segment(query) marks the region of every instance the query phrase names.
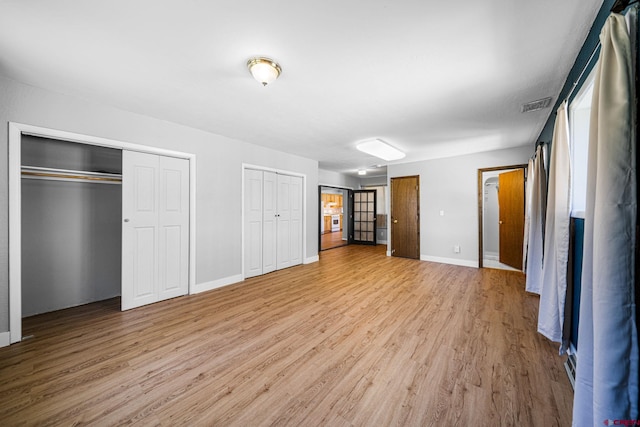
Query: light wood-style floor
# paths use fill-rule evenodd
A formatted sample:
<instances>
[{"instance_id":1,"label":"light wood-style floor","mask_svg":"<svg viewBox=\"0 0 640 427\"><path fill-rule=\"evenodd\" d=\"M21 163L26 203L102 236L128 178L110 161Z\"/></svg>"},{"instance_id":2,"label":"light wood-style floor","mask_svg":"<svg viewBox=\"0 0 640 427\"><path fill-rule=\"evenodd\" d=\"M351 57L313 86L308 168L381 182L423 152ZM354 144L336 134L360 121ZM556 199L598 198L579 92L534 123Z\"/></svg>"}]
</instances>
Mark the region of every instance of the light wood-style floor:
<instances>
[{"instance_id":1,"label":"light wood-style floor","mask_svg":"<svg viewBox=\"0 0 640 427\"><path fill-rule=\"evenodd\" d=\"M490 269L481 270L384 256L384 248L352 245L321 253L320 263L290 268L207 293L178 298L122 313L117 299L24 319L24 333L34 338L0 349L0 425L191 425L242 426L267 425L316 426L469 426L570 426L572 392L555 345L535 332L538 298L525 293L522 274Z\"/></svg>"},{"instance_id":2,"label":"light wood-style floor","mask_svg":"<svg viewBox=\"0 0 640 427\"><path fill-rule=\"evenodd\" d=\"M347 241L342 239L343 233L342 231L337 231L335 232L330 232L322 233L320 237L321 241L321 250L324 250L344 246L348 244Z\"/></svg>"}]
</instances>

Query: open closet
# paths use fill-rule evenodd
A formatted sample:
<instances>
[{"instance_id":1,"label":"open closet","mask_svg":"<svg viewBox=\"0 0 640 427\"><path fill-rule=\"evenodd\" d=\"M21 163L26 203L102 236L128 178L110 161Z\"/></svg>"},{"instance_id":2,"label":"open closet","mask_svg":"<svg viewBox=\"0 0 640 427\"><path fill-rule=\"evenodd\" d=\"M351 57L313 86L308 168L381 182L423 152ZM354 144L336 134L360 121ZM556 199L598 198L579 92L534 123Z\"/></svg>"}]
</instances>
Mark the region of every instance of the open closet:
<instances>
[{"instance_id":1,"label":"open closet","mask_svg":"<svg viewBox=\"0 0 640 427\"><path fill-rule=\"evenodd\" d=\"M186 294L189 290L189 159L180 158L33 136L23 135L21 139L21 310L24 317L120 296L123 310Z\"/></svg>"},{"instance_id":2,"label":"open closet","mask_svg":"<svg viewBox=\"0 0 640 427\"><path fill-rule=\"evenodd\" d=\"M22 202L22 313L24 317L115 297L121 295L121 266L122 150L24 135L21 144L22 170L21 198Z\"/></svg>"},{"instance_id":3,"label":"open closet","mask_svg":"<svg viewBox=\"0 0 640 427\"><path fill-rule=\"evenodd\" d=\"M22 318L33 315L120 296L122 310L128 309L189 293L195 284L195 158L192 154L17 123L9 122L9 326L10 344L22 340Z\"/></svg>"}]
</instances>

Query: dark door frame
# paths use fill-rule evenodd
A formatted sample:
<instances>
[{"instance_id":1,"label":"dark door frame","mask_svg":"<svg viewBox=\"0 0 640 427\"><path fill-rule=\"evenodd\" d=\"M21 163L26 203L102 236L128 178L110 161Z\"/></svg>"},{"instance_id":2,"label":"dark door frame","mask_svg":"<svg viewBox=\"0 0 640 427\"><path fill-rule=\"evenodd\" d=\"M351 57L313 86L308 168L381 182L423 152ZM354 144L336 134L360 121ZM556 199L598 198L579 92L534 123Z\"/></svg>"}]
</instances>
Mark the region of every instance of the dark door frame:
<instances>
[{"instance_id":1,"label":"dark door frame","mask_svg":"<svg viewBox=\"0 0 640 427\"><path fill-rule=\"evenodd\" d=\"M343 187L328 185L318 184L318 207L317 211L318 215L318 225L317 229L318 241L318 253L323 252L322 245L322 226L321 221L324 220L321 207L322 205L322 188L328 188L338 190L347 191L348 195L348 200L343 200L343 208L346 203L350 203L351 199L352 199L353 189L347 187ZM348 239L346 245L342 245L344 246L348 245L352 243L352 232L351 225L345 225L349 228L347 232ZM350 218L345 219L343 216L343 224L350 224ZM350 210L348 213L351 218L352 212Z\"/></svg>"},{"instance_id":2,"label":"dark door frame","mask_svg":"<svg viewBox=\"0 0 640 427\"><path fill-rule=\"evenodd\" d=\"M514 165L502 166L486 168L478 168L478 231L479 235L478 268L483 268L483 255L484 257L483 248L483 196L484 192L483 179L483 173L503 170L524 169L525 177L525 189L526 187L526 180L528 164L518 164ZM525 191L525 204L526 202L526 189Z\"/></svg>"}]
</instances>

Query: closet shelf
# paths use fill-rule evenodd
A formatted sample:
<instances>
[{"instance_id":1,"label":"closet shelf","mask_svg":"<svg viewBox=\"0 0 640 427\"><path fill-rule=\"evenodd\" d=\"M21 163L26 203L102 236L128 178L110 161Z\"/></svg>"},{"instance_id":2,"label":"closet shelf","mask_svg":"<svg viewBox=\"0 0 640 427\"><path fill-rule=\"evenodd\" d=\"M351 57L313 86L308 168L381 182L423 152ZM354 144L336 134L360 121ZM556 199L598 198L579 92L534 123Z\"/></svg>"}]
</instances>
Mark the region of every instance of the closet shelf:
<instances>
[{"instance_id":1,"label":"closet shelf","mask_svg":"<svg viewBox=\"0 0 640 427\"><path fill-rule=\"evenodd\" d=\"M83 171L51 168L31 166L21 166L21 173L23 178L31 179L52 180L78 182L85 182L109 184L121 184L122 179L122 175L112 173Z\"/></svg>"}]
</instances>

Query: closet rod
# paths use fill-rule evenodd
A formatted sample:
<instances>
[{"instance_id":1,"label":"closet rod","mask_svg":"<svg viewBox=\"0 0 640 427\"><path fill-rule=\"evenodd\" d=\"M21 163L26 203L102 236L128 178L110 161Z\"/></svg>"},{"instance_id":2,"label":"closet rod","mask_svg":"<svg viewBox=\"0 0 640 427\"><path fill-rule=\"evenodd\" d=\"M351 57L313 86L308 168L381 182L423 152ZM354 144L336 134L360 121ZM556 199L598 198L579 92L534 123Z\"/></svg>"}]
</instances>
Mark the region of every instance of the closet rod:
<instances>
[{"instance_id":1,"label":"closet rod","mask_svg":"<svg viewBox=\"0 0 640 427\"><path fill-rule=\"evenodd\" d=\"M81 180L96 181L121 182L121 178L94 177L92 176L71 175L40 172L23 171L21 174L30 177L44 177L55 178L68 179Z\"/></svg>"},{"instance_id":2,"label":"closet rod","mask_svg":"<svg viewBox=\"0 0 640 427\"><path fill-rule=\"evenodd\" d=\"M21 173L24 178L61 180L82 181L86 181L98 183L119 184L121 183L122 179L121 175L117 174L94 172L76 171L72 170L45 168L29 166L23 166Z\"/></svg>"}]
</instances>

